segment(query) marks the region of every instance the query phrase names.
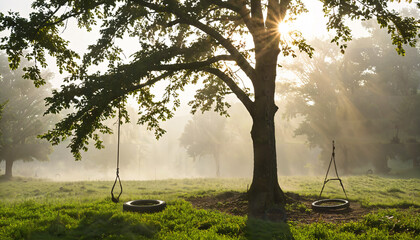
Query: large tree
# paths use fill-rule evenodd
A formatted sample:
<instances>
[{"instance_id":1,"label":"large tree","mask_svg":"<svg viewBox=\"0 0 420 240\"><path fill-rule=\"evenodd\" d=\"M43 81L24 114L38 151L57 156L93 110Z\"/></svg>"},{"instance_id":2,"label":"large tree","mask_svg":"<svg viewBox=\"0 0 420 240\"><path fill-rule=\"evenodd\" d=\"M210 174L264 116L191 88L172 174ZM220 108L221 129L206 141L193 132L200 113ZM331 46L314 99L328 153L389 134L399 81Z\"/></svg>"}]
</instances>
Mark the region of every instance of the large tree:
<instances>
[{"instance_id":1,"label":"large tree","mask_svg":"<svg viewBox=\"0 0 420 240\"><path fill-rule=\"evenodd\" d=\"M12 178L13 163L16 161L31 161L35 160L44 161L48 160L48 156L51 152L52 148L48 142L37 138L38 135L44 133L53 124L49 123L50 117L44 117L43 114L45 110L44 98L48 95L48 88L38 89L34 87L32 83L21 77L23 73L22 68L17 71L11 71L8 67L6 55L0 55L0 103L5 101L6 105L0 105L0 108L3 108L2 115L0 119L0 162L6 161L5 178ZM27 62L21 65L28 66Z\"/></svg>"},{"instance_id":2,"label":"large tree","mask_svg":"<svg viewBox=\"0 0 420 240\"><path fill-rule=\"evenodd\" d=\"M198 90L192 103L192 110L209 110L212 106L222 114L226 113L225 95L233 92L247 109L253 121L251 136L253 141L254 159L253 179L249 192L249 212L251 216L260 216L270 209L284 204L285 197L278 183L275 141L274 118L277 108L274 100L277 63L280 55L295 55L298 49L311 55L313 50L296 31L292 42L281 41L278 26L287 18L292 19L307 9L301 0L184 0L123 0L119 1L103 0L35 0L31 6L36 10L25 19L15 12L0 16L0 30L10 29L10 35L2 39L1 49L5 49L10 57L11 67L16 69L21 57L36 59L38 64L27 69L26 77L33 79L38 85L43 83L38 66L46 67L46 53L56 58L59 70L71 73L63 87L47 100L49 108L46 112L54 114L73 106L77 111L69 115L43 137L56 144L71 136L70 148L76 158L80 159L80 150L86 150L89 139L93 139L97 148L103 147L97 132L110 133L110 129L101 122L108 118L115 117L116 109L122 106L128 95L136 97L139 104L139 124L145 124L159 136L165 132L159 126L159 121L169 119L179 104L179 93L187 85L203 81L202 88ZM418 23L416 19L403 17L388 8L388 0L345 0L341 1L325 0L323 10L329 20L326 27L336 33L333 39L343 51L352 34L346 23L347 19L370 19L375 17L382 27L387 27L398 51L403 54L402 46L406 43L414 46L417 40ZM94 25L101 23L100 36L96 44L91 45L81 61L77 61L79 54L68 48L68 43L60 34L71 18L76 19L79 27L88 30ZM114 39L129 36L138 38L138 51L133 54L128 63L121 59L122 50ZM91 67L104 61L108 62L108 72L91 73ZM166 85L165 92L162 96L155 96L153 87L159 82ZM237 69L241 71L243 77L248 79L252 87L243 86L236 76ZM123 117L127 119L127 112L123 109Z\"/></svg>"}]
</instances>

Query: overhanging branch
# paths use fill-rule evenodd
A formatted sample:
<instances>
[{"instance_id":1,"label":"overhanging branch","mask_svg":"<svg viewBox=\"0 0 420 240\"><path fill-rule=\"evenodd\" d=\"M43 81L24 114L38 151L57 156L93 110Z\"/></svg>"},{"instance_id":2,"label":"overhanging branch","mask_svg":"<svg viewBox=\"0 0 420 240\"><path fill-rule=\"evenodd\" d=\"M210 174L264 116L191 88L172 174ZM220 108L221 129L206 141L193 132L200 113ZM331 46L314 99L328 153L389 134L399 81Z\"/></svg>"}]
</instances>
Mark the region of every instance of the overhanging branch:
<instances>
[{"instance_id":1,"label":"overhanging branch","mask_svg":"<svg viewBox=\"0 0 420 240\"><path fill-rule=\"evenodd\" d=\"M220 56L215 56L204 61L193 62L189 63L171 64L159 65L151 68L152 71L167 70L173 71L186 70L197 70L204 67L210 66L210 65L219 61L234 61L233 57L229 55L218 55Z\"/></svg>"},{"instance_id":2,"label":"overhanging branch","mask_svg":"<svg viewBox=\"0 0 420 240\"><path fill-rule=\"evenodd\" d=\"M244 91L240 88L238 86L233 80L232 78L231 78L220 70L215 68L207 67L209 68L204 68L203 71L210 73L216 76L224 82L244 105L251 114L251 116L254 111L254 104L252 101Z\"/></svg>"}]
</instances>

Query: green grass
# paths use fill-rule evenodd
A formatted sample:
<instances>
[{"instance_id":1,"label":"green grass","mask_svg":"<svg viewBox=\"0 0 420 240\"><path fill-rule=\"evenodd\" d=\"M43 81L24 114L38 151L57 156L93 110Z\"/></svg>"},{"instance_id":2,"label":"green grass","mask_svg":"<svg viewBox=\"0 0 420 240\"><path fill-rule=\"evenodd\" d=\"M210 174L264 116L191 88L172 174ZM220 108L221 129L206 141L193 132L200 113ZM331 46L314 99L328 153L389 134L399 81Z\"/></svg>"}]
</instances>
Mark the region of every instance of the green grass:
<instances>
[{"instance_id":1,"label":"green grass","mask_svg":"<svg viewBox=\"0 0 420 240\"><path fill-rule=\"evenodd\" d=\"M319 222L308 225L296 225L291 227L293 235L297 239L322 239L331 240L335 239L339 240L352 239L375 239L379 240L398 239L405 239L407 240L420 239L420 221L419 210L411 208L412 209L400 210L391 209L385 210L380 210L378 213L366 215L361 221L341 224L335 224Z\"/></svg>"},{"instance_id":2,"label":"green grass","mask_svg":"<svg viewBox=\"0 0 420 240\"><path fill-rule=\"evenodd\" d=\"M420 179L391 179L374 176L344 177L343 182L350 199L357 200L367 207L385 208L368 215L356 222L337 224L321 222L310 224L302 224L294 221L286 224L252 220L239 216L233 216L216 211L196 209L182 199L189 196L212 195L227 191L246 191L250 179L198 179L147 181L123 181L124 192L120 203L115 204L110 201L110 189L113 182L90 181L80 182L57 182L18 178L11 181L0 181L0 239L211 239L284 239L291 234L297 239L420 239ZM317 195L322 185L323 177L282 177L279 182L284 190L306 195ZM137 199L150 199L167 200L168 206L163 212L152 214L136 214L122 211L122 202ZM328 183L325 192L325 197L344 197L337 183ZM297 203L287 206L304 212L311 210Z\"/></svg>"},{"instance_id":3,"label":"green grass","mask_svg":"<svg viewBox=\"0 0 420 240\"><path fill-rule=\"evenodd\" d=\"M208 239L234 239L242 233L245 224L242 217L236 217L211 211L199 210L195 209L187 202L178 200L170 202L166 209L162 212L153 214L142 214L122 212L120 207L107 200L87 203L70 202L65 204L41 204L34 201L27 201L7 207L1 206L1 225L0 239L146 239L150 238L159 239L187 239L191 236L196 239L202 236Z\"/></svg>"}]
</instances>

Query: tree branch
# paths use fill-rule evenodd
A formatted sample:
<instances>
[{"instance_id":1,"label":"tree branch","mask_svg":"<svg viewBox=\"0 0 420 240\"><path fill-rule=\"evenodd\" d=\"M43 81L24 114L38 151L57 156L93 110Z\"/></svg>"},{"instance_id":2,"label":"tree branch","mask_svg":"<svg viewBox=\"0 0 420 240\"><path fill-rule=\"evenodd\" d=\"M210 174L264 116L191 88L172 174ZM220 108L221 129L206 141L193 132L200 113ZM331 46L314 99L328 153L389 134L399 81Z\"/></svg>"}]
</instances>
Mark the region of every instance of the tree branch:
<instances>
[{"instance_id":1,"label":"tree branch","mask_svg":"<svg viewBox=\"0 0 420 240\"><path fill-rule=\"evenodd\" d=\"M168 71L152 79L150 79L144 83L136 85L133 85L132 88L128 88L126 92L123 94L127 94L132 91L138 90L144 87L153 85L155 83L172 75L175 72L169 71Z\"/></svg>"},{"instance_id":2,"label":"tree branch","mask_svg":"<svg viewBox=\"0 0 420 240\"><path fill-rule=\"evenodd\" d=\"M270 29L270 32L273 28L277 30L277 26L280 21L280 5L279 0L268 0L267 14L266 21L266 28Z\"/></svg>"},{"instance_id":3,"label":"tree branch","mask_svg":"<svg viewBox=\"0 0 420 240\"><path fill-rule=\"evenodd\" d=\"M60 4L56 9L56 10L49 15L37 28L35 31L36 34L40 29L44 27L47 22L56 14L63 5L64 4Z\"/></svg>"},{"instance_id":4,"label":"tree branch","mask_svg":"<svg viewBox=\"0 0 420 240\"><path fill-rule=\"evenodd\" d=\"M173 71L186 70L186 69L193 70L197 70L201 68L206 67L210 65L219 61L234 61L233 57L229 55L218 55L220 56L215 56L204 61L195 62L187 63L175 64L159 65L151 68L152 71L167 70Z\"/></svg>"},{"instance_id":5,"label":"tree branch","mask_svg":"<svg viewBox=\"0 0 420 240\"><path fill-rule=\"evenodd\" d=\"M178 17L182 22L182 23L193 26L199 29L213 38L221 44L232 56L235 60L238 65L250 79L254 82L256 78L256 74L255 70L249 63L245 58L232 44L229 40L225 38L218 32L212 28L204 24L197 20L190 17L178 8L174 7L175 3L169 7L159 5L147 2L143 0L132 0L139 4L159 12L166 12L171 13Z\"/></svg>"},{"instance_id":6,"label":"tree branch","mask_svg":"<svg viewBox=\"0 0 420 240\"><path fill-rule=\"evenodd\" d=\"M253 114L254 110L254 104L253 102L244 91L240 88L238 86L233 80L233 79L228 76L220 70L215 68L207 67L209 68L204 68L203 71L210 73L216 76L220 79L226 84L228 85L228 86L237 97L244 105L247 109L249 113Z\"/></svg>"},{"instance_id":7,"label":"tree branch","mask_svg":"<svg viewBox=\"0 0 420 240\"><path fill-rule=\"evenodd\" d=\"M284 21L283 20L286 14L288 8L291 1L292 0L281 0L279 6L279 17L280 21Z\"/></svg>"},{"instance_id":8,"label":"tree branch","mask_svg":"<svg viewBox=\"0 0 420 240\"><path fill-rule=\"evenodd\" d=\"M260 27L264 27L263 14L261 2L261 0L251 0L251 16L253 20L253 21L257 22L257 23Z\"/></svg>"},{"instance_id":9,"label":"tree branch","mask_svg":"<svg viewBox=\"0 0 420 240\"><path fill-rule=\"evenodd\" d=\"M225 8L235 12L240 15L240 16L249 30L252 35L255 33L256 28L255 24L252 20L251 17L250 12L246 7L246 1L242 0L230 0L225 2L220 0L209 0L209 2L223 8Z\"/></svg>"}]
</instances>

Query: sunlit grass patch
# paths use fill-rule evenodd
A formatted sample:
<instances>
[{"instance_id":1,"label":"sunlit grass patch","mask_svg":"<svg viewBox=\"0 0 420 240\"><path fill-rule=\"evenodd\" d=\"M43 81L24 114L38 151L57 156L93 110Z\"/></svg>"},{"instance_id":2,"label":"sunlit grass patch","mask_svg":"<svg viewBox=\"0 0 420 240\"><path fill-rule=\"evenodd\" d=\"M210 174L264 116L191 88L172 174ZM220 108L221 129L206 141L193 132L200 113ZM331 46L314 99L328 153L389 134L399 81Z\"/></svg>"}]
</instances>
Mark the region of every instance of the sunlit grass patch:
<instances>
[{"instance_id":1,"label":"sunlit grass patch","mask_svg":"<svg viewBox=\"0 0 420 240\"><path fill-rule=\"evenodd\" d=\"M54 182L45 180L19 179L15 181L0 182L0 200L5 203L18 201L33 200L42 202L47 201L57 202L70 200L79 201L89 201L109 196L113 182L107 181ZM250 179L185 179L175 180L148 181L123 181L124 192L122 196L122 201L138 199L156 198L169 201L192 196L216 195L225 191L234 191L245 192L249 187ZM395 206L403 204L407 206L420 206L420 179L400 179L386 178L373 175L361 176L343 177L343 183L349 199L359 201L366 207L379 206ZM313 196L318 196L323 182L323 177L308 177L294 176L292 177L280 177L279 181L284 191L291 191L302 195ZM323 194L323 198L344 198L345 196L338 182L332 181L326 185Z\"/></svg>"},{"instance_id":2,"label":"sunlit grass patch","mask_svg":"<svg viewBox=\"0 0 420 240\"><path fill-rule=\"evenodd\" d=\"M380 206L383 207L390 207L394 206L398 207L402 205L409 207L410 206L415 206L420 207L420 179L403 179L387 178L374 175L369 175L367 176L356 176L344 177L342 178L344 187L350 200L361 202L363 206L368 207ZM282 184L284 190L291 191L304 195L318 197L322 187L324 177L280 177L280 184ZM322 195L323 198L345 198L345 195L338 181L329 181L326 185Z\"/></svg>"},{"instance_id":3,"label":"sunlit grass patch","mask_svg":"<svg viewBox=\"0 0 420 240\"><path fill-rule=\"evenodd\" d=\"M11 202L22 201L31 199L37 201L65 201L69 200L82 201L89 201L93 199L103 198L110 195L110 192L113 182L109 181L88 181L66 182L55 182L47 180L40 180L16 178L18 180L0 182L0 200L3 202ZM246 187L250 184L250 179L176 179L178 180L168 179L170 180L148 181L126 181L122 180L123 188L122 200L131 200L141 198L159 198L167 200L174 200L183 197L194 195L202 195L215 194L230 190L241 191L246 191Z\"/></svg>"},{"instance_id":4,"label":"sunlit grass patch","mask_svg":"<svg viewBox=\"0 0 420 240\"><path fill-rule=\"evenodd\" d=\"M296 203L286 204L285 208L287 209L285 210L291 211L296 210L300 212L308 213L312 211L313 210L307 207L307 206L300 202L294 202Z\"/></svg>"}]
</instances>

